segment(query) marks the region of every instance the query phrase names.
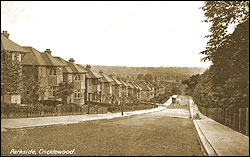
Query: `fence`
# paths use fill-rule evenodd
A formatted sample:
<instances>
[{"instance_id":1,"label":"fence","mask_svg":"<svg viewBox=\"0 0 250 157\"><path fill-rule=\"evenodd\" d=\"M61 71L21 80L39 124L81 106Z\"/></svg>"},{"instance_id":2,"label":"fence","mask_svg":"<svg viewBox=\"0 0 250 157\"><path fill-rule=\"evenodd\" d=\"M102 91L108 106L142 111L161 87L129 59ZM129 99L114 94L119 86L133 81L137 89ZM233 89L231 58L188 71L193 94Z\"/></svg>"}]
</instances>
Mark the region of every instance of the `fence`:
<instances>
[{"instance_id":1,"label":"fence","mask_svg":"<svg viewBox=\"0 0 250 157\"><path fill-rule=\"evenodd\" d=\"M237 131L249 136L249 108L207 108L199 106L198 107L201 113L214 120Z\"/></svg>"},{"instance_id":2,"label":"fence","mask_svg":"<svg viewBox=\"0 0 250 157\"><path fill-rule=\"evenodd\" d=\"M117 106L118 105L111 106L113 105L106 106L96 105L90 104L81 106L75 105L69 104L71 105L62 105L60 104L56 106L37 105L33 106L23 106L12 104L8 104L10 105L1 106L1 118L15 118L42 117L49 116L70 115L91 114L103 114L109 112L121 112L121 111L123 107L123 111L129 111L136 110L149 109L154 107L156 107L152 105L138 104L140 105L131 106L125 105L122 107L121 105Z\"/></svg>"}]
</instances>

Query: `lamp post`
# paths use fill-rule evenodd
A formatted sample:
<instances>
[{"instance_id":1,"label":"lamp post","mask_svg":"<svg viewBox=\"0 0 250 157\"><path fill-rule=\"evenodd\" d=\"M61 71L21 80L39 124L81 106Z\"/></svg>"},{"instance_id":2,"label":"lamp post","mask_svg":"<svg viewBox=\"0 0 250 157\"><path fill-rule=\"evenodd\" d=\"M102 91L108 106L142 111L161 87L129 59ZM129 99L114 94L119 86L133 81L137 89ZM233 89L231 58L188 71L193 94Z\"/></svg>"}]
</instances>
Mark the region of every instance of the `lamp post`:
<instances>
[{"instance_id":1,"label":"lamp post","mask_svg":"<svg viewBox=\"0 0 250 157\"><path fill-rule=\"evenodd\" d=\"M122 99L122 103L121 114L123 117L123 109L124 101L124 97Z\"/></svg>"}]
</instances>

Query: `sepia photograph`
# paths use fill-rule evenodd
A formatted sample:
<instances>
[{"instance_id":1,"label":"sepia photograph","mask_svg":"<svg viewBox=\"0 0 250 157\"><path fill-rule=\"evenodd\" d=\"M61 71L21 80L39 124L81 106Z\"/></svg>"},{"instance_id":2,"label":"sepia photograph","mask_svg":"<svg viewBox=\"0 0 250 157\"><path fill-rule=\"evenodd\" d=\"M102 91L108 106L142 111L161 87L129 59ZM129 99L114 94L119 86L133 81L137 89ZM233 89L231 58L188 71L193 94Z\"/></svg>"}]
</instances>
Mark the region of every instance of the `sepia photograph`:
<instances>
[{"instance_id":1,"label":"sepia photograph","mask_svg":"<svg viewBox=\"0 0 250 157\"><path fill-rule=\"evenodd\" d=\"M249 1L1 1L1 156L249 156Z\"/></svg>"}]
</instances>

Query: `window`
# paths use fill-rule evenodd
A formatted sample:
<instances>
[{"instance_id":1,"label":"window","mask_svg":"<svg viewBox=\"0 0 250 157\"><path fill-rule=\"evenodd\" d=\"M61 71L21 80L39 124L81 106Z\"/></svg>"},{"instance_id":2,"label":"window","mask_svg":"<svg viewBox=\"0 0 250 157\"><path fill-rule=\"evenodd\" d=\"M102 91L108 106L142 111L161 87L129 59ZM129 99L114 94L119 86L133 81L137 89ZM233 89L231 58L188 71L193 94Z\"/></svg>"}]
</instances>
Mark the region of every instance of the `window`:
<instances>
[{"instance_id":1,"label":"window","mask_svg":"<svg viewBox=\"0 0 250 157\"><path fill-rule=\"evenodd\" d=\"M68 78L69 82L72 82L72 75L70 74L69 73Z\"/></svg>"},{"instance_id":2,"label":"window","mask_svg":"<svg viewBox=\"0 0 250 157\"><path fill-rule=\"evenodd\" d=\"M56 75L56 68L52 67L54 68L50 68L49 71L49 75Z\"/></svg>"},{"instance_id":3,"label":"window","mask_svg":"<svg viewBox=\"0 0 250 157\"><path fill-rule=\"evenodd\" d=\"M92 84L94 85L98 85L99 83L98 79L92 79Z\"/></svg>"},{"instance_id":4,"label":"window","mask_svg":"<svg viewBox=\"0 0 250 157\"><path fill-rule=\"evenodd\" d=\"M74 80L80 80L80 75L78 74L76 74L74 78Z\"/></svg>"},{"instance_id":5,"label":"window","mask_svg":"<svg viewBox=\"0 0 250 157\"><path fill-rule=\"evenodd\" d=\"M81 102L79 103L84 104L84 98L81 98Z\"/></svg>"},{"instance_id":6,"label":"window","mask_svg":"<svg viewBox=\"0 0 250 157\"><path fill-rule=\"evenodd\" d=\"M57 96L56 93L56 86L51 86L50 90L51 94L51 96Z\"/></svg>"},{"instance_id":7,"label":"window","mask_svg":"<svg viewBox=\"0 0 250 157\"><path fill-rule=\"evenodd\" d=\"M57 82L58 84L62 82L63 82L63 77L64 76L61 75L57 76Z\"/></svg>"},{"instance_id":8,"label":"window","mask_svg":"<svg viewBox=\"0 0 250 157\"><path fill-rule=\"evenodd\" d=\"M83 81L81 81L81 89L85 89L85 82Z\"/></svg>"},{"instance_id":9,"label":"window","mask_svg":"<svg viewBox=\"0 0 250 157\"><path fill-rule=\"evenodd\" d=\"M17 60L21 62L21 54L13 53L12 54L12 60Z\"/></svg>"},{"instance_id":10,"label":"window","mask_svg":"<svg viewBox=\"0 0 250 157\"><path fill-rule=\"evenodd\" d=\"M85 80L85 74L82 74L82 80Z\"/></svg>"},{"instance_id":11,"label":"window","mask_svg":"<svg viewBox=\"0 0 250 157\"><path fill-rule=\"evenodd\" d=\"M80 90L75 90L74 93L74 98L80 98Z\"/></svg>"}]
</instances>

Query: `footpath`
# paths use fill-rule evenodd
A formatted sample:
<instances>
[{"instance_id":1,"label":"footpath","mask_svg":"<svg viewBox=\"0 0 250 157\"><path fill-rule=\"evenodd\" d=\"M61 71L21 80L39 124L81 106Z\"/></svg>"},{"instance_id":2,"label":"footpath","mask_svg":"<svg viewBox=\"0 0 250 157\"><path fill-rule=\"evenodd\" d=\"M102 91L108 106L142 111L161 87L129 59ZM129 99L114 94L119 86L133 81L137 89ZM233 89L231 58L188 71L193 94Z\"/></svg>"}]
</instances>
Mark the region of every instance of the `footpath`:
<instances>
[{"instance_id":1,"label":"footpath","mask_svg":"<svg viewBox=\"0 0 250 157\"><path fill-rule=\"evenodd\" d=\"M194 123L201 142L206 152L209 156L249 156L249 137L232 129L217 122L207 117L201 113L200 112L195 104L194 104L191 99L190 104L190 108L191 116L193 117L193 121ZM197 113L198 114L200 118L195 118Z\"/></svg>"},{"instance_id":2,"label":"footpath","mask_svg":"<svg viewBox=\"0 0 250 157\"><path fill-rule=\"evenodd\" d=\"M160 111L161 111L167 108L163 106L159 106L159 107L151 109L133 111L125 112L121 116L121 112L117 113L97 114L91 114L77 115L59 116L43 117L25 118L5 119L1 119L1 132L6 131L8 129L23 128L27 128L39 126L53 125L64 124L68 124L77 123L85 121L103 119L110 119L118 117L124 117L134 115L142 114Z\"/></svg>"}]
</instances>

